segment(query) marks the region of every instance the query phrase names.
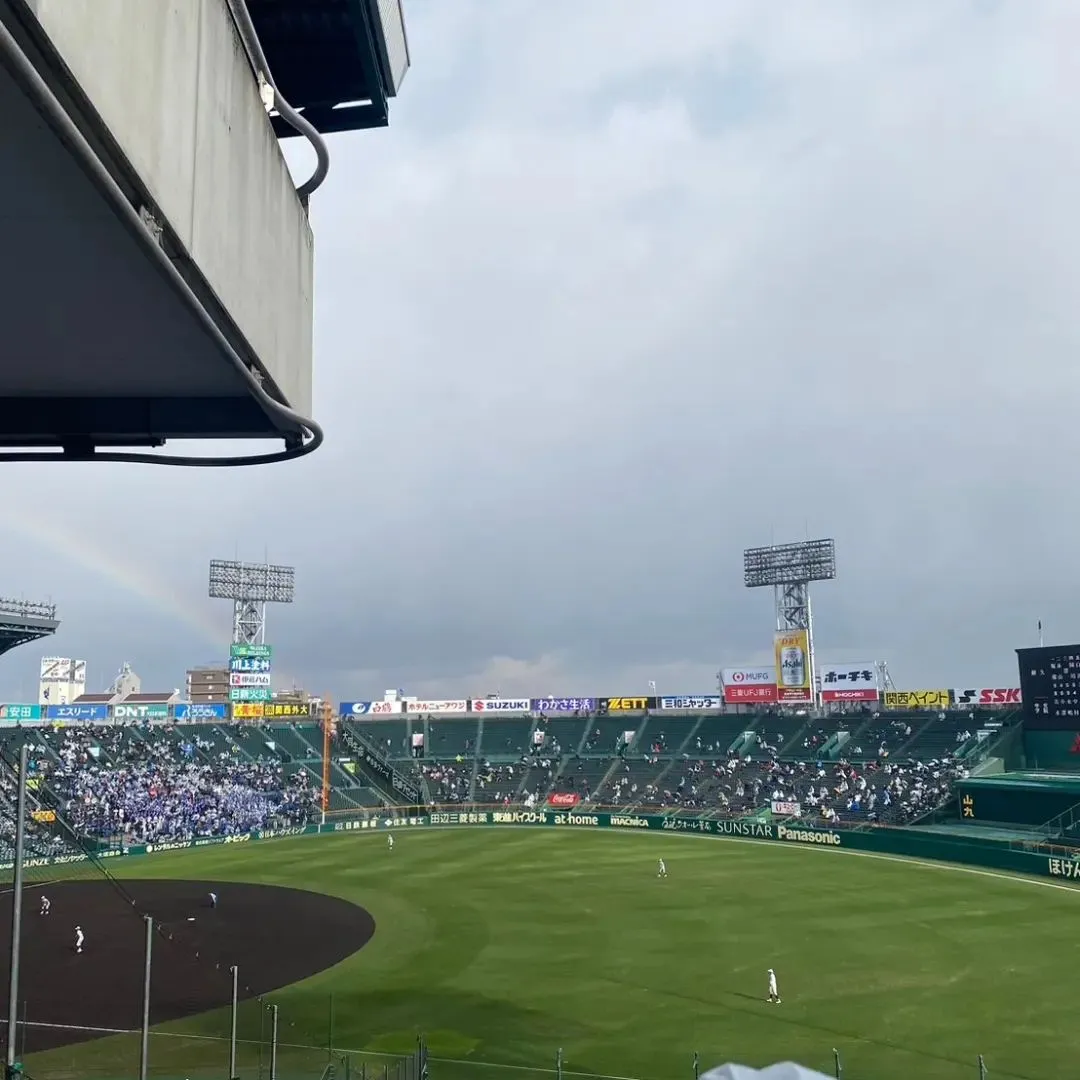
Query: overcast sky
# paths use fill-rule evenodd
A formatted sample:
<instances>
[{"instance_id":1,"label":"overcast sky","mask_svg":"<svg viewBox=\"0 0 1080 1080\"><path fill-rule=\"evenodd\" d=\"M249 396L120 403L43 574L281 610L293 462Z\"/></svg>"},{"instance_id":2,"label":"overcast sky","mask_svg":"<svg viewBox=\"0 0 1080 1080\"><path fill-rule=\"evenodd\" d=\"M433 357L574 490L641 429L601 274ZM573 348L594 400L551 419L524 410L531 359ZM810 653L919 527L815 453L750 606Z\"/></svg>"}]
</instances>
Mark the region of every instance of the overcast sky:
<instances>
[{"instance_id":1,"label":"overcast sky","mask_svg":"<svg viewBox=\"0 0 1080 1080\"><path fill-rule=\"evenodd\" d=\"M33 700L42 652L87 659L92 689L100 689L128 659L150 690L182 685L185 667L224 655L229 605L204 599L209 558L263 558L297 565L297 604L270 617L278 671L318 693L360 700L397 686L422 695L580 693L705 692L720 665L767 660L773 627L772 594L742 588L744 546L835 535L839 577L815 590L817 651L824 661L887 661L897 687L1014 685L1016 646L1034 644L1040 617L1051 642L1080 639L1076 573L1080 291L1080 77L1077 4L1047 0L679 0L663 10L652 0L405 0L413 65L385 130L333 136L331 177L312 204L317 260L315 409L328 443L297 464L226 473L125 466L7 466L0 540L0 593L56 600L64 625L47 650L30 645L0 659L0 700Z\"/></svg>"}]
</instances>

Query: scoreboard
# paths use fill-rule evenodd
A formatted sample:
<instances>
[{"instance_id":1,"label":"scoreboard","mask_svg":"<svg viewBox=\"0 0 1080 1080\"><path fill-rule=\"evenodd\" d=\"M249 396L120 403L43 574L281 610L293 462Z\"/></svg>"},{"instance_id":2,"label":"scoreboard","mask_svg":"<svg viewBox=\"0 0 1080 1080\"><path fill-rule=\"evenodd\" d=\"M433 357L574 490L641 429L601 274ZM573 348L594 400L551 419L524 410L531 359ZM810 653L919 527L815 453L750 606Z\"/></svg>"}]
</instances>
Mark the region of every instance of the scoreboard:
<instances>
[{"instance_id":1,"label":"scoreboard","mask_svg":"<svg viewBox=\"0 0 1080 1080\"><path fill-rule=\"evenodd\" d=\"M1020 681L1025 727L1031 730L1080 730L1080 644L1017 649Z\"/></svg>"}]
</instances>

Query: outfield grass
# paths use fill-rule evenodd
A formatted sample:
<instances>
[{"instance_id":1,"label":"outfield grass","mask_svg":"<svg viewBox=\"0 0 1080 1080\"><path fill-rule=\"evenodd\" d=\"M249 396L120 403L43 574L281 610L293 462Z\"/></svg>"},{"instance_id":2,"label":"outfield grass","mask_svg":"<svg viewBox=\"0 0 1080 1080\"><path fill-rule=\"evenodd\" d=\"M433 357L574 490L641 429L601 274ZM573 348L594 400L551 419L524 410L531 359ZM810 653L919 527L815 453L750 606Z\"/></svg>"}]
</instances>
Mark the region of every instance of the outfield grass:
<instances>
[{"instance_id":1,"label":"outfield grass","mask_svg":"<svg viewBox=\"0 0 1080 1080\"><path fill-rule=\"evenodd\" d=\"M545 1080L561 1047L566 1071L649 1080L690 1080L694 1051L704 1069L729 1060L757 1066L789 1058L831 1074L834 1046L842 1056L845 1080L941 1080L976 1076L977 1055L983 1053L992 1079L1056 1080L1077 1074L1080 1051L1077 897L1069 887L832 851L684 836L533 829L449 829L398 833L395 851L387 852L385 834L347 834L164 854L109 867L120 876L230 879L305 887L346 897L369 909L378 924L373 942L337 967L277 994L284 1042L312 1045L312 1051L283 1051L280 1080L319 1073L328 1037L331 995L335 1048L367 1053L367 1075L382 1075L380 1054L408 1053L421 1030L431 1050L431 1080ZM225 1035L228 1017L218 1013L173 1024L153 1045L154 1075L208 1075L209 1065L224 1061L222 1044L174 1035ZM134 1075L135 1041L123 1036L28 1058L26 1071L36 1077ZM776 1008L763 1002L766 968L777 970L784 1004ZM241 1034L256 1039L259 1016L253 1003ZM258 1076L253 1043L243 1061L246 1075ZM657 880L656 861L666 859L670 878Z\"/></svg>"}]
</instances>

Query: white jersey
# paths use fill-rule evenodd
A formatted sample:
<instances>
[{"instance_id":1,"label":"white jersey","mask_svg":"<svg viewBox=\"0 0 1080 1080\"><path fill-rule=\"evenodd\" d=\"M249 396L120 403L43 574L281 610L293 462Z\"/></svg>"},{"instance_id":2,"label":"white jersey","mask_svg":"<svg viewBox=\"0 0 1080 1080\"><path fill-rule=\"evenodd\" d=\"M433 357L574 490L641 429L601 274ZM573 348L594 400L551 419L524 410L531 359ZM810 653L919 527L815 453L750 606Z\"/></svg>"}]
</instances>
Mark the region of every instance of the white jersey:
<instances>
[{"instance_id":1,"label":"white jersey","mask_svg":"<svg viewBox=\"0 0 1080 1080\"><path fill-rule=\"evenodd\" d=\"M77 949L81 949L84 942L84 935L81 929L76 929L75 936L75 944Z\"/></svg>"},{"instance_id":2,"label":"white jersey","mask_svg":"<svg viewBox=\"0 0 1080 1080\"><path fill-rule=\"evenodd\" d=\"M43 896L41 898L40 914L46 915L49 913L51 906L51 902L47 897Z\"/></svg>"},{"instance_id":3,"label":"white jersey","mask_svg":"<svg viewBox=\"0 0 1080 1080\"><path fill-rule=\"evenodd\" d=\"M394 846L394 839L391 834L388 838L388 848L392 850Z\"/></svg>"},{"instance_id":4,"label":"white jersey","mask_svg":"<svg viewBox=\"0 0 1080 1080\"><path fill-rule=\"evenodd\" d=\"M777 980L774 972L768 972L768 993L772 996L778 996L777 987Z\"/></svg>"},{"instance_id":5,"label":"white jersey","mask_svg":"<svg viewBox=\"0 0 1080 1080\"><path fill-rule=\"evenodd\" d=\"M666 866L664 860L660 858L659 863L658 872L662 875L666 875Z\"/></svg>"}]
</instances>

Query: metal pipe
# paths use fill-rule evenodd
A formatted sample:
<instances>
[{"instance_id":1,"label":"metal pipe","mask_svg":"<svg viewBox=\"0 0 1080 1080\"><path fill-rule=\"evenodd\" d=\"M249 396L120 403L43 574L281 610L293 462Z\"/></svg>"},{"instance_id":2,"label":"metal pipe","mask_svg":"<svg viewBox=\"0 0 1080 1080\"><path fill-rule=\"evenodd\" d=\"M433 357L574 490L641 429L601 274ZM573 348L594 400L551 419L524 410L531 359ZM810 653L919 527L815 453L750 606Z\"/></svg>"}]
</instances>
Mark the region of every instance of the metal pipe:
<instances>
[{"instance_id":1,"label":"metal pipe","mask_svg":"<svg viewBox=\"0 0 1080 1080\"><path fill-rule=\"evenodd\" d=\"M10 1071L16 1062L18 1003L21 945L22 906L24 883L25 828L28 757L28 748L25 743L20 747L13 878L12 921L9 972L9 999L7 1045L7 1065Z\"/></svg>"},{"instance_id":2,"label":"metal pipe","mask_svg":"<svg viewBox=\"0 0 1080 1080\"><path fill-rule=\"evenodd\" d=\"M153 920L151 916L144 916L146 933L145 940L144 981L139 1075L140 1080L147 1080L148 1069L151 985L153 926Z\"/></svg>"},{"instance_id":3,"label":"metal pipe","mask_svg":"<svg viewBox=\"0 0 1080 1080\"><path fill-rule=\"evenodd\" d=\"M270 1080L277 1080L277 1060L278 1038L278 1007L275 1003L272 1007L271 1047L270 1054Z\"/></svg>"},{"instance_id":4,"label":"metal pipe","mask_svg":"<svg viewBox=\"0 0 1080 1080\"><path fill-rule=\"evenodd\" d=\"M230 1046L229 1051L229 1080L236 1080L237 1074L236 1065L237 1055L238 1005L238 967L234 965L230 968L232 977Z\"/></svg>"}]
</instances>

